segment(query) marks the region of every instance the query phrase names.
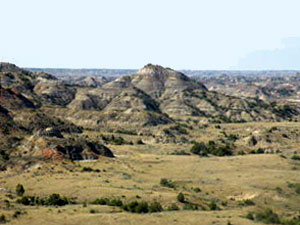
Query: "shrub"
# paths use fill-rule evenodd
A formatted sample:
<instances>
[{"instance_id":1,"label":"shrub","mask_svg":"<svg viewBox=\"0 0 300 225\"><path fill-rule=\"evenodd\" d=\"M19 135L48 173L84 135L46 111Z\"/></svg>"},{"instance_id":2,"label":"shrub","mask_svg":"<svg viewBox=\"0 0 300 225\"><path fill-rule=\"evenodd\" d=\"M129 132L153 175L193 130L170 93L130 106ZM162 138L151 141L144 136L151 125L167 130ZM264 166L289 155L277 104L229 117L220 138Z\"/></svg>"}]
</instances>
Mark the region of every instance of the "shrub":
<instances>
[{"instance_id":1,"label":"shrub","mask_svg":"<svg viewBox=\"0 0 300 225\"><path fill-rule=\"evenodd\" d=\"M96 212L96 210L95 209L91 209L89 210L91 214L97 213Z\"/></svg>"},{"instance_id":2,"label":"shrub","mask_svg":"<svg viewBox=\"0 0 300 225\"><path fill-rule=\"evenodd\" d=\"M101 199L97 199L92 202L91 203L91 204L102 205L108 205L106 204L110 201L109 200L108 198L99 198Z\"/></svg>"},{"instance_id":3,"label":"shrub","mask_svg":"<svg viewBox=\"0 0 300 225\"><path fill-rule=\"evenodd\" d=\"M275 189L278 194L282 194L283 191L282 188L281 188L277 186Z\"/></svg>"},{"instance_id":4,"label":"shrub","mask_svg":"<svg viewBox=\"0 0 300 225\"><path fill-rule=\"evenodd\" d=\"M256 150L256 154L264 154L264 149L260 148L259 148Z\"/></svg>"},{"instance_id":5,"label":"shrub","mask_svg":"<svg viewBox=\"0 0 300 225\"><path fill-rule=\"evenodd\" d=\"M17 218L21 215L21 211L15 211L13 215L13 218Z\"/></svg>"},{"instance_id":6,"label":"shrub","mask_svg":"<svg viewBox=\"0 0 300 225\"><path fill-rule=\"evenodd\" d=\"M62 197L58 194L52 194L46 198L41 198L33 196L24 196L16 201L17 203L25 205L38 205L57 206L63 206L72 202L65 197Z\"/></svg>"},{"instance_id":7,"label":"shrub","mask_svg":"<svg viewBox=\"0 0 300 225\"><path fill-rule=\"evenodd\" d=\"M149 206L147 202L146 201L143 201L139 202L135 209L135 212L138 213L148 213L149 211Z\"/></svg>"},{"instance_id":8,"label":"shrub","mask_svg":"<svg viewBox=\"0 0 300 225\"><path fill-rule=\"evenodd\" d=\"M183 193L180 192L177 196L177 200L182 203L186 202L185 201L185 198Z\"/></svg>"},{"instance_id":9,"label":"shrub","mask_svg":"<svg viewBox=\"0 0 300 225\"><path fill-rule=\"evenodd\" d=\"M179 210L179 207L174 203L173 203L169 206L168 206L167 210L170 211L175 211Z\"/></svg>"},{"instance_id":10,"label":"shrub","mask_svg":"<svg viewBox=\"0 0 300 225\"><path fill-rule=\"evenodd\" d=\"M2 157L2 159L7 161L8 159L9 161L9 154L7 154L4 150L0 150L0 154Z\"/></svg>"},{"instance_id":11,"label":"shrub","mask_svg":"<svg viewBox=\"0 0 300 225\"><path fill-rule=\"evenodd\" d=\"M244 200L238 204L245 206L252 206L256 204L251 200L249 199L246 199Z\"/></svg>"},{"instance_id":12,"label":"shrub","mask_svg":"<svg viewBox=\"0 0 300 225\"><path fill-rule=\"evenodd\" d=\"M172 151L171 155L190 155L190 153L188 153L183 150L177 151L177 150L173 152Z\"/></svg>"},{"instance_id":13,"label":"shrub","mask_svg":"<svg viewBox=\"0 0 300 225\"><path fill-rule=\"evenodd\" d=\"M186 210L198 210L198 206L194 204L188 203L184 205L183 209Z\"/></svg>"},{"instance_id":14,"label":"shrub","mask_svg":"<svg viewBox=\"0 0 300 225\"><path fill-rule=\"evenodd\" d=\"M231 147L228 145L224 145L226 146L221 146L217 148L212 149L210 150L211 154L218 156L228 156L233 154L232 151Z\"/></svg>"},{"instance_id":15,"label":"shrub","mask_svg":"<svg viewBox=\"0 0 300 225\"><path fill-rule=\"evenodd\" d=\"M254 219L254 214L252 212L248 212L248 215L247 213L246 218L250 220L254 220L255 218Z\"/></svg>"},{"instance_id":16,"label":"shrub","mask_svg":"<svg viewBox=\"0 0 300 225\"><path fill-rule=\"evenodd\" d=\"M0 215L0 223L6 223L6 219L5 215L1 214L3 215Z\"/></svg>"},{"instance_id":17,"label":"shrub","mask_svg":"<svg viewBox=\"0 0 300 225\"><path fill-rule=\"evenodd\" d=\"M133 201L123 206L123 209L126 211L132 212L136 212L136 207L140 204L136 201Z\"/></svg>"},{"instance_id":18,"label":"shrub","mask_svg":"<svg viewBox=\"0 0 300 225\"><path fill-rule=\"evenodd\" d=\"M162 178L160 181L160 185L164 187L173 188L175 188L175 185L172 181L165 178Z\"/></svg>"},{"instance_id":19,"label":"shrub","mask_svg":"<svg viewBox=\"0 0 300 225\"><path fill-rule=\"evenodd\" d=\"M221 146L216 146L216 143L212 141L208 141L210 142L206 145L202 142L198 143L197 142L193 145L191 149L190 148L191 153L200 155L201 156L207 156L208 154L212 154L218 156L225 156L232 155L233 153L231 148L228 144Z\"/></svg>"},{"instance_id":20,"label":"shrub","mask_svg":"<svg viewBox=\"0 0 300 225\"><path fill-rule=\"evenodd\" d=\"M194 188L193 187L193 191L197 193L201 192L201 189L198 187Z\"/></svg>"},{"instance_id":21,"label":"shrub","mask_svg":"<svg viewBox=\"0 0 300 225\"><path fill-rule=\"evenodd\" d=\"M62 197L58 194L54 193L55 194L52 194L46 199L44 203L45 205L54 206L63 206L68 204L69 202L67 198L66 197Z\"/></svg>"},{"instance_id":22,"label":"shrub","mask_svg":"<svg viewBox=\"0 0 300 225\"><path fill-rule=\"evenodd\" d=\"M155 201L153 202L149 205L149 212L153 213L155 212L159 212L163 211L163 208L159 202Z\"/></svg>"},{"instance_id":23,"label":"shrub","mask_svg":"<svg viewBox=\"0 0 300 225\"><path fill-rule=\"evenodd\" d=\"M90 167L84 167L80 170L83 172L93 172L93 169Z\"/></svg>"},{"instance_id":24,"label":"shrub","mask_svg":"<svg viewBox=\"0 0 300 225\"><path fill-rule=\"evenodd\" d=\"M191 153L203 156L207 156L208 154L208 150L206 146L203 142L200 143L196 142L191 148L191 150L190 148Z\"/></svg>"},{"instance_id":25,"label":"shrub","mask_svg":"<svg viewBox=\"0 0 300 225\"><path fill-rule=\"evenodd\" d=\"M23 195L25 192L25 190L22 184L18 184L16 187L16 192L18 196L23 196Z\"/></svg>"},{"instance_id":26,"label":"shrub","mask_svg":"<svg viewBox=\"0 0 300 225\"><path fill-rule=\"evenodd\" d=\"M271 209L267 209L267 210L264 211L266 212L262 212L256 213L255 218L257 221L262 222L268 224L279 224L281 223L278 214L274 213Z\"/></svg>"},{"instance_id":27,"label":"shrub","mask_svg":"<svg viewBox=\"0 0 300 225\"><path fill-rule=\"evenodd\" d=\"M147 202L143 201L139 202L135 201L133 201L129 203L128 204L123 206L123 209L130 212L135 213L148 213L149 211L149 206Z\"/></svg>"},{"instance_id":28,"label":"shrub","mask_svg":"<svg viewBox=\"0 0 300 225\"><path fill-rule=\"evenodd\" d=\"M123 202L119 199L110 199L112 200L108 200L106 204L109 206L116 206L120 207L123 206Z\"/></svg>"},{"instance_id":29,"label":"shrub","mask_svg":"<svg viewBox=\"0 0 300 225\"><path fill-rule=\"evenodd\" d=\"M288 183L288 187L291 188L293 188L296 193L300 195L300 183Z\"/></svg>"},{"instance_id":30,"label":"shrub","mask_svg":"<svg viewBox=\"0 0 300 225\"><path fill-rule=\"evenodd\" d=\"M137 145L144 145L144 143L140 138L137 142Z\"/></svg>"},{"instance_id":31,"label":"shrub","mask_svg":"<svg viewBox=\"0 0 300 225\"><path fill-rule=\"evenodd\" d=\"M216 203L215 201L211 201L208 206L210 210L214 210L212 211L217 210L219 209L219 208Z\"/></svg>"},{"instance_id":32,"label":"shrub","mask_svg":"<svg viewBox=\"0 0 300 225\"><path fill-rule=\"evenodd\" d=\"M18 200L16 202L20 204L27 205L31 205L32 203L33 202L31 197L24 196L20 199L16 199Z\"/></svg>"},{"instance_id":33,"label":"shrub","mask_svg":"<svg viewBox=\"0 0 300 225\"><path fill-rule=\"evenodd\" d=\"M300 160L300 156L295 154L290 158L293 160Z\"/></svg>"},{"instance_id":34,"label":"shrub","mask_svg":"<svg viewBox=\"0 0 300 225\"><path fill-rule=\"evenodd\" d=\"M227 136L227 139L230 141L236 142L234 141L238 140L238 136L233 134L231 134Z\"/></svg>"},{"instance_id":35,"label":"shrub","mask_svg":"<svg viewBox=\"0 0 300 225\"><path fill-rule=\"evenodd\" d=\"M188 134L187 130L183 127L190 128L185 124L178 124L174 126L171 126L169 129L176 131L180 134L186 135L187 134Z\"/></svg>"}]
</instances>

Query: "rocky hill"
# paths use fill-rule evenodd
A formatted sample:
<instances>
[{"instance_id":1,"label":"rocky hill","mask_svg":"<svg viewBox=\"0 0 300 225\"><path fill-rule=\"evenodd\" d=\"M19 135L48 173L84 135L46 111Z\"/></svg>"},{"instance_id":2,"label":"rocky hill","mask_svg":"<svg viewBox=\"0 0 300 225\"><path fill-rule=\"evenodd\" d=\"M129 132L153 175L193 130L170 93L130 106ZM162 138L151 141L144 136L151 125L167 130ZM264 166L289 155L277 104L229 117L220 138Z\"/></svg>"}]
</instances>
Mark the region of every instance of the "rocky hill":
<instances>
[{"instance_id":1,"label":"rocky hill","mask_svg":"<svg viewBox=\"0 0 300 225\"><path fill-rule=\"evenodd\" d=\"M136 127L134 128L162 124L172 123L177 120L192 118L200 121L223 122L266 121L273 121L288 120L296 118L299 113L297 109L292 109L276 105L272 105L256 98L245 98L234 97L208 90L203 84L195 81L180 72L175 71L169 68L149 64L131 76L124 76L97 88L77 88L77 92L73 101L64 109L55 112L61 116L67 115L67 119L81 126L88 127Z\"/></svg>"},{"instance_id":2,"label":"rocky hill","mask_svg":"<svg viewBox=\"0 0 300 225\"><path fill-rule=\"evenodd\" d=\"M63 157L73 159L83 159L89 155L94 158L100 155L113 156L112 152L107 148L99 143L92 142L79 137L82 132L82 128L63 118L59 118L54 115L47 112L46 107L62 107L72 101L75 96L76 88L69 87L51 75L43 73L32 73L19 68L14 65L6 63L0 63L0 146L2 153L8 161L3 164L4 165L15 160L23 160L29 157L43 157L44 150L56 146L60 146L60 149L71 148L72 155L68 154L64 151L59 152ZM43 143L48 143L34 148L28 148L33 145L36 146L39 142L34 140L37 133L45 135L47 140ZM74 137L78 136L82 141L74 143L72 139L64 137L70 135ZM53 137L47 131L55 129L55 134L60 134ZM53 152L58 152L59 148L54 148Z\"/></svg>"},{"instance_id":3,"label":"rocky hill","mask_svg":"<svg viewBox=\"0 0 300 225\"><path fill-rule=\"evenodd\" d=\"M160 127L157 133L164 133L164 125L171 126L180 133L180 128L178 124L185 121L192 120L198 125L211 122L216 123L228 122L297 120L299 116L299 109L295 107L265 102L257 98L235 97L208 90L203 84L192 79L180 72L160 66L148 64L133 75L120 77L110 82L106 82L100 85L94 78L81 80L85 85L76 84L72 85L45 73L34 73L21 69L14 65L5 63L0 63L0 76L1 80L0 93L1 141L6 144L0 147L7 150L14 156L13 150L19 149L19 156L33 157L46 157L78 159L96 158L100 155L113 156L111 151L98 142L91 142L87 136L81 135L82 129L96 129L104 131L113 130L128 130L138 132L145 128Z\"/></svg>"}]
</instances>

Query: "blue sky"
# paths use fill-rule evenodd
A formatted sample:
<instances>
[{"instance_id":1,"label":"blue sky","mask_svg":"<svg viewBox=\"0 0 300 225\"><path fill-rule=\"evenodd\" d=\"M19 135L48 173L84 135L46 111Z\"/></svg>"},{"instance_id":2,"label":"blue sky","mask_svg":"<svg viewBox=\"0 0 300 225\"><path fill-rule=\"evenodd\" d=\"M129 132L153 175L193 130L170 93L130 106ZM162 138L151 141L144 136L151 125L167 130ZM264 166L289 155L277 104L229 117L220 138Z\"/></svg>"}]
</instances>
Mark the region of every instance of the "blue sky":
<instances>
[{"instance_id":1,"label":"blue sky","mask_svg":"<svg viewBox=\"0 0 300 225\"><path fill-rule=\"evenodd\" d=\"M99 68L139 68L148 63L152 63L179 69L300 69L300 60L299 45L292 47L284 41L300 37L299 23L300 19L300 0L164 0L41 0L1 0L0 27L0 61L8 61L23 67ZM257 62L255 55L262 58ZM274 63L263 63L274 60ZM294 58L289 62L290 56Z\"/></svg>"}]
</instances>

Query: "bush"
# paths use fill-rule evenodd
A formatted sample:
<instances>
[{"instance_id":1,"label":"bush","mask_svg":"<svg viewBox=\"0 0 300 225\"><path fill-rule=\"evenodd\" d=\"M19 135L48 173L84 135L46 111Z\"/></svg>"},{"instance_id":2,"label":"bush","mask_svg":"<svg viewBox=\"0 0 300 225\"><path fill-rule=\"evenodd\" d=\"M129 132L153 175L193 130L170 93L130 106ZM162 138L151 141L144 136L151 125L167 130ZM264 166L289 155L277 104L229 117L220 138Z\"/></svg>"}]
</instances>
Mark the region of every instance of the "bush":
<instances>
[{"instance_id":1,"label":"bush","mask_svg":"<svg viewBox=\"0 0 300 225\"><path fill-rule=\"evenodd\" d=\"M169 206L168 206L167 210L170 211L178 211L179 209L179 207L174 203L173 203Z\"/></svg>"},{"instance_id":2,"label":"bush","mask_svg":"<svg viewBox=\"0 0 300 225\"><path fill-rule=\"evenodd\" d=\"M8 159L9 161L9 154L7 154L4 150L0 150L0 154L2 157L2 159L7 161Z\"/></svg>"},{"instance_id":3,"label":"bush","mask_svg":"<svg viewBox=\"0 0 300 225\"><path fill-rule=\"evenodd\" d=\"M67 197L62 197L58 194L52 194L46 198L41 198L33 196L24 196L16 201L17 203L25 205L39 205L56 206L63 206L71 203L73 203L66 198Z\"/></svg>"},{"instance_id":4,"label":"bush","mask_svg":"<svg viewBox=\"0 0 300 225\"><path fill-rule=\"evenodd\" d=\"M233 154L232 151L231 147L228 145L224 145L226 146L221 146L217 148L216 148L210 150L211 154L218 156L229 156Z\"/></svg>"},{"instance_id":5,"label":"bush","mask_svg":"<svg viewBox=\"0 0 300 225\"><path fill-rule=\"evenodd\" d=\"M300 160L300 156L295 154L290 158L293 160Z\"/></svg>"},{"instance_id":6,"label":"bush","mask_svg":"<svg viewBox=\"0 0 300 225\"><path fill-rule=\"evenodd\" d=\"M218 210L219 208L216 203L215 201L211 201L208 206L209 206L209 209L215 211L213 210Z\"/></svg>"},{"instance_id":7,"label":"bush","mask_svg":"<svg viewBox=\"0 0 300 225\"><path fill-rule=\"evenodd\" d=\"M188 203L184 205L183 209L186 210L198 210L198 206L194 204Z\"/></svg>"},{"instance_id":8,"label":"bush","mask_svg":"<svg viewBox=\"0 0 300 225\"><path fill-rule=\"evenodd\" d=\"M188 133L186 129L184 128L190 128L188 125L184 124L179 124L172 126L168 129L176 131L180 134L187 135Z\"/></svg>"},{"instance_id":9,"label":"bush","mask_svg":"<svg viewBox=\"0 0 300 225\"><path fill-rule=\"evenodd\" d=\"M80 170L83 172L93 172L93 169L90 167L84 167Z\"/></svg>"},{"instance_id":10,"label":"bush","mask_svg":"<svg viewBox=\"0 0 300 225\"><path fill-rule=\"evenodd\" d=\"M254 213L252 212L248 212L248 214L246 216L247 219L253 220L267 224L274 224L291 225L299 225L300 223L300 217L294 217L290 219L288 218L280 218L278 214L274 212L270 209L267 209L263 212Z\"/></svg>"},{"instance_id":11,"label":"bush","mask_svg":"<svg viewBox=\"0 0 300 225\"><path fill-rule=\"evenodd\" d=\"M98 169L94 169L90 167L84 167L80 170L83 172L98 172L96 173L102 172Z\"/></svg>"},{"instance_id":12,"label":"bush","mask_svg":"<svg viewBox=\"0 0 300 225\"><path fill-rule=\"evenodd\" d=\"M198 187L194 188L193 187L193 191L197 193L201 192L201 189Z\"/></svg>"},{"instance_id":13,"label":"bush","mask_svg":"<svg viewBox=\"0 0 300 225\"><path fill-rule=\"evenodd\" d=\"M246 199L244 200L241 202L240 201L240 205L247 206L252 206L256 204L251 200L250 199Z\"/></svg>"},{"instance_id":14,"label":"bush","mask_svg":"<svg viewBox=\"0 0 300 225\"><path fill-rule=\"evenodd\" d=\"M250 220L254 220L255 218L254 219L254 214L252 212L248 212L248 215L247 213L246 218Z\"/></svg>"},{"instance_id":15,"label":"bush","mask_svg":"<svg viewBox=\"0 0 300 225\"><path fill-rule=\"evenodd\" d=\"M177 150L173 152L172 151L171 155L190 155L190 153L188 153L183 150L177 151Z\"/></svg>"},{"instance_id":16,"label":"bush","mask_svg":"<svg viewBox=\"0 0 300 225\"><path fill-rule=\"evenodd\" d=\"M95 209L91 209L89 210L91 214L97 213L96 212L96 210Z\"/></svg>"},{"instance_id":17,"label":"bush","mask_svg":"<svg viewBox=\"0 0 300 225\"><path fill-rule=\"evenodd\" d=\"M21 211L15 211L13 215L13 218L17 218L21 215Z\"/></svg>"},{"instance_id":18,"label":"bush","mask_svg":"<svg viewBox=\"0 0 300 225\"><path fill-rule=\"evenodd\" d=\"M203 142L198 143L197 141L191 148L191 150L190 148L191 153L203 156L207 156L208 154L208 150L206 146Z\"/></svg>"},{"instance_id":19,"label":"bush","mask_svg":"<svg viewBox=\"0 0 300 225\"><path fill-rule=\"evenodd\" d=\"M139 202L135 201L133 201L129 203L128 204L123 206L123 208L126 212L127 211L134 213L148 213L149 211L149 207L147 202L143 201Z\"/></svg>"},{"instance_id":20,"label":"bush","mask_svg":"<svg viewBox=\"0 0 300 225\"><path fill-rule=\"evenodd\" d=\"M281 224L280 219L278 215L279 214L274 213L271 209L267 209L267 210L264 211L266 212L262 212L256 213L255 218L256 221L262 222L268 224Z\"/></svg>"},{"instance_id":21,"label":"bush","mask_svg":"<svg viewBox=\"0 0 300 225\"><path fill-rule=\"evenodd\" d=\"M159 212L163 211L163 208L159 202L155 201L153 202L149 205L149 212L153 213L155 212Z\"/></svg>"},{"instance_id":22,"label":"bush","mask_svg":"<svg viewBox=\"0 0 300 225\"><path fill-rule=\"evenodd\" d=\"M112 199L108 201L107 200L107 205L110 206L115 206L122 207L123 206L123 202L119 199Z\"/></svg>"},{"instance_id":23,"label":"bush","mask_svg":"<svg viewBox=\"0 0 300 225\"><path fill-rule=\"evenodd\" d=\"M34 201L32 198L33 197L24 196L20 199L16 199L18 200L16 202L20 204L27 205L33 205Z\"/></svg>"},{"instance_id":24,"label":"bush","mask_svg":"<svg viewBox=\"0 0 300 225\"><path fill-rule=\"evenodd\" d=\"M19 196L23 196L23 195L25 192L25 190L22 184L18 184L16 187L16 194Z\"/></svg>"},{"instance_id":25,"label":"bush","mask_svg":"<svg viewBox=\"0 0 300 225\"><path fill-rule=\"evenodd\" d=\"M0 223L6 223L6 219L5 215L1 214L3 215L0 215Z\"/></svg>"},{"instance_id":26,"label":"bush","mask_svg":"<svg viewBox=\"0 0 300 225\"><path fill-rule=\"evenodd\" d=\"M296 193L300 195L300 183L288 183L288 187L291 188L293 188Z\"/></svg>"},{"instance_id":27,"label":"bush","mask_svg":"<svg viewBox=\"0 0 300 225\"><path fill-rule=\"evenodd\" d=\"M92 202L91 203L91 204L102 205L107 205L107 204L109 200L110 199L104 198L99 198L101 199L97 199Z\"/></svg>"},{"instance_id":28,"label":"bush","mask_svg":"<svg viewBox=\"0 0 300 225\"><path fill-rule=\"evenodd\" d=\"M160 185L164 187L173 188L175 188L175 185L172 181L165 178L162 178L160 181Z\"/></svg>"},{"instance_id":29,"label":"bush","mask_svg":"<svg viewBox=\"0 0 300 225\"><path fill-rule=\"evenodd\" d=\"M140 138L137 142L137 145L144 145L144 143Z\"/></svg>"},{"instance_id":30,"label":"bush","mask_svg":"<svg viewBox=\"0 0 300 225\"><path fill-rule=\"evenodd\" d=\"M231 147L227 144L222 146L216 146L216 143L212 141L208 141L210 142L206 145L202 142L198 143L197 142L193 145L191 149L190 148L191 153L196 154L202 156L208 156L208 154L211 154L217 156L228 156L233 154Z\"/></svg>"},{"instance_id":31,"label":"bush","mask_svg":"<svg viewBox=\"0 0 300 225\"><path fill-rule=\"evenodd\" d=\"M264 154L264 149L260 148L258 148L256 152L256 154Z\"/></svg>"},{"instance_id":32,"label":"bush","mask_svg":"<svg viewBox=\"0 0 300 225\"><path fill-rule=\"evenodd\" d=\"M54 193L55 194L51 194L45 201L44 204L50 206L63 206L69 204L69 202L67 198L66 197L62 197L58 194Z\"/></svg>"},{"instance_id":33,"label":"bush","mask_svg":"<svg viewBox=\"0 0 300 225\"><path fill-rule=\"evenodd\" d=\"M177 196L177 200L182 203L186 202L185 201L185 198L183 193L180 192Z\"/></svg>"}]
</instances>

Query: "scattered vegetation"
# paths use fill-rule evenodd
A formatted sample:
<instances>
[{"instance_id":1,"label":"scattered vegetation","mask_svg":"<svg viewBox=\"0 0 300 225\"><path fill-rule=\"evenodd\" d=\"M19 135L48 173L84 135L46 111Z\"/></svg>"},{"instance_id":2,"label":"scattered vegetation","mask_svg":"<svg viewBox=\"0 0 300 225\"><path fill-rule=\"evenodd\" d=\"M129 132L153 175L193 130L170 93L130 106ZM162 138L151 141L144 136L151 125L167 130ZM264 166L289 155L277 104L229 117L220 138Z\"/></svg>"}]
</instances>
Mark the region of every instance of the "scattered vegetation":
<instances>
[{"instance_id":1,"label":"scattered vegetation","mask_svg":"<svg viewBox=\"0 0 300 225\"><path fill-rule=\"evenodd\" d=\"M114 133L124 134L131 135L135 135L136 137L137 133L136 131L126 130L115 130Z\"/></svg>"},{"instance_id":2,"label":"scattered vegetation","mask_svg":"<svg viewBox=\"0 0 300 225\"><path fill-rule=\"evenodd\" d=\"M114 135L105 135L101 134L101 136L102 140L106 142L107 143L115 145L131 145L134 144L130 141L125 141L123 137L119 136L115 137Z\"/></svg>"},{"instance_id":3,"label":"scattered vegetation","mask_svg":"<svg viewBox=\"0 0 300 225\"><path fill-rule=\"evenodd\" d=\"M179 151L176 150L169 155L189 155L191 154L184 151L185 150L181 150Z\"/></svg>"},{"instance_id":4,"label":"scattered vegetation","mask_svg":"<svg viewBox=\"0 0 300 225\"><path fill-rule=\"evenodd\" d=\"M292 189L294 189L295 193L298 193L296 194L300 195L300 183L288 183L288 187Z\"/></svg>"},{"instance_id":5,"label":"scattered vegetation","mask_svg":"<svg viewBox=\"0 0 300 225\"><path fill-rule=\"evenodd\" d=\"M252 206L256 204L252 201L253 200L247 199L244 200L239 203L239 205L244 206Z\"/></svg>"},{"instance_id":6,"label":"scattered vegetation","mask_svg":"<svg viewBox=\"0 0 300 225\"><path fill-rule=\"evenodd\" d=\"M172 182L172 181L165 178L162 178L160 181L160 185L164 187L173 188L175 188L176 187L174 182Z\"/></svg>"},{"instance_id":7,"label":"scattered vegetation","mask_svg":"<svg viewBox=\"0 0 300 225\"><path fill-rule=\"evenodd\" d=\"M95 172L97 173L102 172L98 169L94 169L90 167L83 167L81 170L81 172Z\"/></svg>"},{"instance_id":8,"label":"scattered vegetation","mask_svg":"<svg viewBox=\"0 0 300 225\"><path fill-rule=\"evenodd\" d=\"M134 213L152 213L159 212L163 211L163 208L159 202L155 201L149 204L145 201L137 202L139 201L132 201L122 207L122 208L126 211Z\"/></svg>"},{"instance_id":9,"label":"scattered vegetation","mask_svg":"<svg viewBox=\"0 0 300 225\"><path fill-rule=\"evenodd\" d=\"M194 143L194 145L190 148L191 153L196 154L202 156L208 156L208 154L211 154L217 156L229 156L233 154L232 149L228 144L223 145L219 146L213 141L209 141L208 144L204 144L203 142L197 143L199 142Z\"/></svg>"},{"instance_id":10,"label":"scattered vegetation","mask_svg":"<svg viewBox=\"0 0 300 225\"><path fill-rule=\"evenodd\" d=\"M24 196L16 201L17 203L25 205L29 205L33 206L35 205L54 206L63 206L69 204L73 204L76 202L72 201L66 197L63 197L58 194L55 193L45 198L42 198L34 196Z\"/></svg>"},{"instance_id":11,"label":"scattered vegetation","mask_svg":"<svg viewBox=\"0 0 300 225\"><path fill-rule=\"evenodd\" d=\"M117 198L111 198L113 199L105 198L99 198L101 199L97 199L94 201L90 203L92 204L101 205L116 206L120 207L124 205L123 204L122 200L121 200Z\"/></svg>"},{"instance_id":12,"label":"scattered vegetation","mask_svg":"<svg viewBox=\"0 0 300 225\"><path fill-rule=\"evenodd\" d=\"M177 211L181 209L174 203L173 203L169 206L168 206L167 210L170 211Z\"/></svg>"},{"instance_id":13,"label":"scattered vegetation","mask_svg":"<svg viewBox=\"0 0 300 225\"><path fill-rule=\"evenodd\" d=\"M299 216L291 218L284 218L280 217L277 213L274 212L270 209L266 209L265 211L261 212L255 212L257 213L252 212L248 212L248 213L246 216L247 219L255 221L260 222L267 224L273 224L292 225L299 225L300 223L300 218Z\"/></svg>"}]
</instances>

